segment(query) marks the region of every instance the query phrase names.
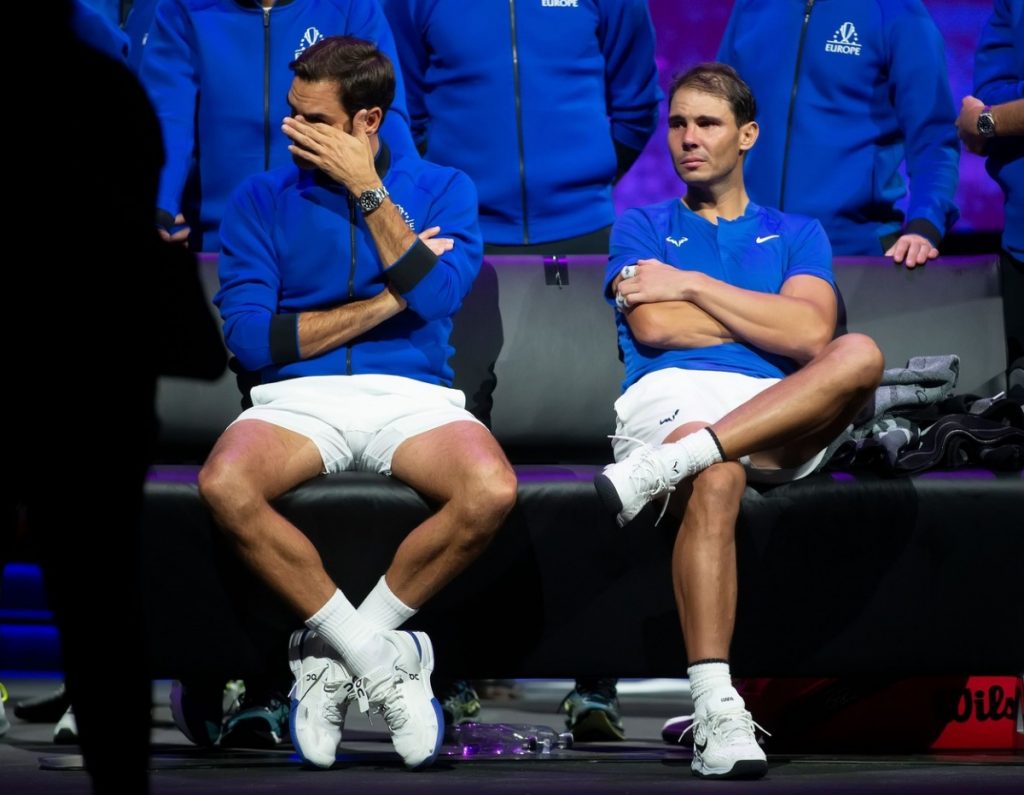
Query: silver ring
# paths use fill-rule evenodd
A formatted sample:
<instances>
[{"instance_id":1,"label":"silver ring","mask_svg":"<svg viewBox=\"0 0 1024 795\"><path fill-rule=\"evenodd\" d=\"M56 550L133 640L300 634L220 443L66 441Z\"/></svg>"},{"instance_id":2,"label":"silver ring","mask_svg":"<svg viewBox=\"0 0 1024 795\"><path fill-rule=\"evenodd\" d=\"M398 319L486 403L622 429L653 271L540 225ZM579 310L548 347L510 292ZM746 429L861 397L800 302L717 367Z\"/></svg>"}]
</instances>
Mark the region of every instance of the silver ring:
<instances>
[{"instance_id":1,"label":"silver ring","mask_svg":"<svg viewBox=\"0 0 1024 795\"><path fill-rule=\"evenodd\" d=\"M621 279L626 279L633 278L636 274L637 267L634 263L623 267L620 273Z\"/></svg>"},{"instance_id":2,"label":"silver ring","mask_svg":"<svg viewBox=\"0 0 1024 795\"><path fill-rule=\"evenodd\" d=\"M629 307L628 297L616 291L615 301L616 307L621 311L623 311Z\"/></svg>"}]
</instances>

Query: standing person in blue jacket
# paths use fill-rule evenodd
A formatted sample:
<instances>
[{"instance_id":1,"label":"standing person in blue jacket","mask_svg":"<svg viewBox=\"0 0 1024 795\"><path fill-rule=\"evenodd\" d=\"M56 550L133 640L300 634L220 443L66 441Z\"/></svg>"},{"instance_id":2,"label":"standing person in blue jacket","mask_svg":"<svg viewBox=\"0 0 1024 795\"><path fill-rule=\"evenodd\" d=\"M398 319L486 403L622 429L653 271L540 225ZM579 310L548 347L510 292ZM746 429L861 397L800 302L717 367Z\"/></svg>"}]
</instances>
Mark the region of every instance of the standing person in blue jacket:
<instances>
[{"instance_id":1,"label":"standing person in blue jacket","mask_svg":"<svg viewBox=\"0 0 1024 795\"><path fill-rule=\"evenodd\" d=\"M937 257L939 244L959 215L953 200L958 178L959 148L953 124L957 115L948 82L942 38L920 0L736 0L717 58L735 67L748 80L761 112L762 139L746 164L746 181L751 197L758 203L819 218L837 255L886 255L913 268ZM904 161L909 179L909 201L905 212L896 205L908 192L898 168Z\"/></svg>"},{"instance_id":2,"label":"standing person in blue jacket","mask_svg":"<svg viewBox=\"0 0 1024 795\"><path fill-rule=\"evenodd\" d=\"M971 151L987 156L987 170L1005 194L1005 217L1002 241L1002 287L1008 343L1008 362L1012 363L1024 355L1024 0L996 0L993 12L982 33L976 53L973 96L964 98L957 125L960 136Z\"/></svg>"},{"instance_id":3,"label":"standing person in blue jacket","mask_svg":"<svg viewBox=\"0 0 1024 795\"><path fill-rule=\"evenodd\" d=\"M672 577L687 656L693 703L694 775L711 778L760 777L766 772L766 756L755 740L753 719L731 682L729 654L737 603L736 522L747 479L776 484L804 477L820 467L827 445L850 421L879 384L883 362L877 346L864 335L848 334L832 340L838 312L829 243L819 221L759 206L747 196L742 167L759 137L754 97L735 71L725 64L701 64L676 79L670 92L668 145L677 174L687 187L684 197L625 212L613 227L605 297L614 305L626 376L623 395L616 401L617 427L613 447L616 461L594 480L600 497L624 528L650 501L674 496L673 508L682 514L672 561Z\"/></svg>"},{"instance_id":4,"label":"standing person in blue jacket","mask_svg":"<svg viewBox=\"0 0 1024 795\"><path fill-rule=\"evenodd\" d=\"M382 0L402 58L414 140L427 160L461 169L475 181L480 195L480 221L487 254L606 254L613 215L612 186L632 166L656 128L660 99L653 27L646 0ZM614 679L580 679L562 704L577 740L624 738ZM445 690L446 719L454 722L477 715L480 701L468 683L457 681Z\"/></svg>"},{"instance_id":5,"label":"standing person in blue jacket","mask_svg":"<svg viewBox=\"0 0 1024 795\"><path fill-rule=\"evenodd\" d=\"M396 630L482 551L515 501L516 478L494 437L465 408L464 394L451 388L451 319L474 281L481 263L476 191L464 173L391 151L378 133L396 89L392 63L373 44L349 37L331 37L306 49L292 65L295 76L286 100L292 111L281 125L296 164L249 177L234 195L223 220L218 303L228 347L262 382L251 391L253 404L221 436L199 475L200 494L249 566L304 619L308 629L294 633L288 656L294 675L291 738L304 760L323 768L333 765L351 693L362 709L382 712L396 749L410 768L432 763L440 744L444 725L429 685L434 656L428 635ZM385 574L357 610L332 580L307 537L273 509L269 500L320 474L348 470L368 471L398 477L441 507L407 536ZM416 236L437 226L453 245L439 255Z\"/></svg>"},{"instance_id":6,"label":"standing person in blue jacket","mask_svg":"<svg viewBox=\"0 0 1024 795\"><path fill-rule=\"evenodd\" d=\"M661 92L658 86L653 27L645 0L529 0L382 0L396 40L406 82L413 137L428 160L461 169L473 179L479 191L481 228L488 252L515 246L510 253L606 253L609 227L614 219L611 186L633 164L655 129Z\"/></svg>"},{"instance_id":7,"label":"standing person in blue jacket","mask_svg":"<svg viewBox=\"0 0 1024 795\"><path fill-rule=\"evenodd\" d=\"M276 121L288 112L284 101L290 78L287 65L310 45L329 35L354 35L377 43L390 58L395 57L393 36L375 0L159 0L141 55L139 74L161 118L167 154L158 201L158 222L170 240L188 240L193 250L214 251L220 249L218 230L229 196L247 175L287 164L286 140ZM395 106L385 128L395 149L412 148L402 82L399 74Z\"/></svg>"}]
</instances>

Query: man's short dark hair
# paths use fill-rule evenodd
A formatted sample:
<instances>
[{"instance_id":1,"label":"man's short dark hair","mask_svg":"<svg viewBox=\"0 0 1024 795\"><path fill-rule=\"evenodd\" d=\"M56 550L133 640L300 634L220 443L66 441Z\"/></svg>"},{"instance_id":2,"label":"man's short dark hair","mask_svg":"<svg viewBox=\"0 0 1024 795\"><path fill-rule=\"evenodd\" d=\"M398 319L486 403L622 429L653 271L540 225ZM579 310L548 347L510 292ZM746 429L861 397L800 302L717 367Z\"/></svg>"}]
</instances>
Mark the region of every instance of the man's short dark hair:
<instances>
[{"instance_id":1,"label":"man's short dark hair","mask_svg":"<svg viewBox=\"0 0 1024 795\"><path fill-rule=\"evenodd\" d=\"M311 46L288 65L297 77L310 82L334 81L340 85L340 103L349 116L354 116L360 110L379 106L385 114L394 99L396 82L394 68L389 58L370 42L350 36L331 36Z\"/></svg>"},{"instance_id":2,"label":"man's short dark hair","mask_svg":"<svg viewBox=\"0 0 1024 795\"><path fill-rule=\"evenodd\" d=\"M668 97L670 104L678 89L689 88L723 99L728 102L733 112L738 127L756 119L756 101L749 87L732 66L717 62L707 62L696 65L673 79Z\"/></svg>"}]
</instances>

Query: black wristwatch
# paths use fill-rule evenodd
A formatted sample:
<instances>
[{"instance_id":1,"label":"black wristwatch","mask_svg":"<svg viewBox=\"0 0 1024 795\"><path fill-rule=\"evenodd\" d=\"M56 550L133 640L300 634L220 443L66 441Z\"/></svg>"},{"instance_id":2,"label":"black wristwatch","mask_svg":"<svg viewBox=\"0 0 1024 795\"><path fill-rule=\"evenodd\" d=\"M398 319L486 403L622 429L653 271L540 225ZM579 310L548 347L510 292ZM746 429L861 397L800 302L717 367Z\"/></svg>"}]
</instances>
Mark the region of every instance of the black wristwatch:
<instances>
[{"instance_id":1,"label":"black wristwatch","mask_svg":"<svg viewBox=\"0 0 1024 795\"><path fill-rule=\"evenodd\" d=\"M368 215L378 209L389 195L387 189L383 185L363 192L356 198L356 203L364 216Z\"/></svg>"},{"instance_id":2,"label":"black wristwatch","mask_svg":"<svg viewBox=\"0 0 1024 795\"><path fill-rule=\"evenodd\" d=\"M980 136L987 138L993 138L996 134L996 129L994 117L990 106L986 106L977 118L977 131Z\"/></svg>"}]
</instances>

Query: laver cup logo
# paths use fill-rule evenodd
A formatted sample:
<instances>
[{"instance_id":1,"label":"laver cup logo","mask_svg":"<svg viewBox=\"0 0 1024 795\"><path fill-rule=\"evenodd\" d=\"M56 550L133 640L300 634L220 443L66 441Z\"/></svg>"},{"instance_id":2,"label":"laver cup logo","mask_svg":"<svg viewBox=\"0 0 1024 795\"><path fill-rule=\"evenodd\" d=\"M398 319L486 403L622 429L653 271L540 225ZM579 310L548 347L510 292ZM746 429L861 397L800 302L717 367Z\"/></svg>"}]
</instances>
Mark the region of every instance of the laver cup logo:
<instances>
[{"instance_id":1,"label":"laver cup logo","mask_svg":"<svg viewBox=\"0 0 1024 795\"><path fill-rule=\"evenodd\" d=\"M859 56L861 53L861 47L855 25L848 20L838 27L833 35L832 39L826 42L825 47L825 51L839 54Z\"/></svg>"}]
</instances>

